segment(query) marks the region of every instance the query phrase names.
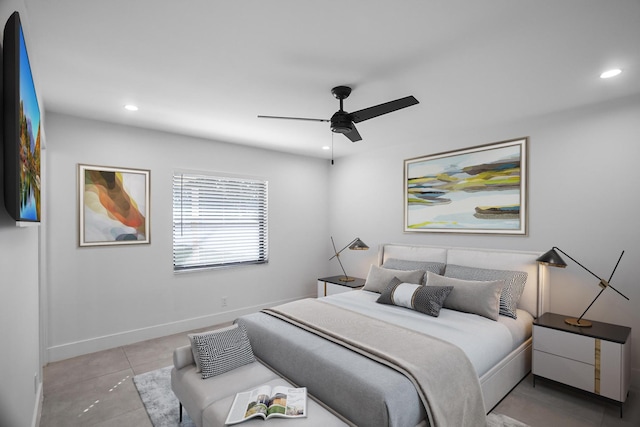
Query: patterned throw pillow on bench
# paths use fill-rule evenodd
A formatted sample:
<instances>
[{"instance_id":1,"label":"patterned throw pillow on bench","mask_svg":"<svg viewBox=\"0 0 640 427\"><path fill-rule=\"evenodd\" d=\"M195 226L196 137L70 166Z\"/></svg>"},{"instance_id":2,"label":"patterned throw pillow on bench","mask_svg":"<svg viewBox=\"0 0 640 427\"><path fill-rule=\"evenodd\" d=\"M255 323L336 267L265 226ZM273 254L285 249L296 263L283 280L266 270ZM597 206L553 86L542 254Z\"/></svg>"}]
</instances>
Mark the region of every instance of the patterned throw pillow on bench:
<instances>
[{"instance_id":1,"label":"patterned throw pillow on bench","mask_svg":"<svg viewBox=\"0 0 640 427\"><path fill-rule=\"evenodd\" d=\"M196 361L196 365L200 367L203 379L213 377L253 362L256 360L253 353L245 328L236 324L231 326L208 332L196 334L190 334L189 337L192 342L192 350Z\"/></svg>"}]
</instances>

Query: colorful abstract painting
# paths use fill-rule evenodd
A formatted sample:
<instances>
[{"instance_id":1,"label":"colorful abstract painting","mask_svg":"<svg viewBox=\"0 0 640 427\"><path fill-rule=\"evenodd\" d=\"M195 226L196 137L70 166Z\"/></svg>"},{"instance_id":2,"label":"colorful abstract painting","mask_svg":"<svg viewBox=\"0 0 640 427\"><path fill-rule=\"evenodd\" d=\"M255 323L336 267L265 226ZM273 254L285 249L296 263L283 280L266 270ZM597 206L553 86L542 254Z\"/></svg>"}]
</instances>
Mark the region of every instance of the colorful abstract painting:
<instances>
[{"instance_id":1,"label":"colorful abstract painting","mask_svg":"<svg viewBox=\"0 0 640 427\"><path fill-rule=\"evenodd\" d=\"M80 246L142 244L150 242L149 225L149 171L129 169L79 165L79 174Z\"/></svg>"},{"instance_id":2,"label":"colorful abstract painting","mask_svg":"<svg viewBox=\"0 0 640 427\"><path fill-rule=\"evenodd\" d=\"M19 92L20 96L19 117L19 180L20 208L19 219L29 221L41 221L41 120L38 102L23 34L20 28L20 85Z\"/></svg>"},{"instance_id":3,"label":"colorful abstract painting","mask_svg":"<svg viewBox=\"0 0 640 427\"><path fill-rule=\"evenodd\" d=\"M527 146L528 138L513 140L489 144L456 151L436 154L404 161L404 181L405 185L404 204L405 211L404 230L408 232L437 232L507 234L527 235L526 181L527 173Z\"/></svg>"}]
</instances>

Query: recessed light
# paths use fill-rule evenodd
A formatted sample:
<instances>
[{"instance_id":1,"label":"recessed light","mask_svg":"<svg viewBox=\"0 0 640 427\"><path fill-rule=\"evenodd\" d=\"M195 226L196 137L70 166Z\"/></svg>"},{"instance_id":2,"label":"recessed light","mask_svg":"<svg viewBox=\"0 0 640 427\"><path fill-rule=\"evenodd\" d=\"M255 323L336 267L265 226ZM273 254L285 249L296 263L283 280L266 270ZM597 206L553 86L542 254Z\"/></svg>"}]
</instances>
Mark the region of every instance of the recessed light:
<instances>
[{"instance_id":1,"label":"recessed light","mask_svg":"<svg viewBox=\"0 0 640 427\"><path fill-rule=\"evenodd\" d=\"M125 105L124 104L124 108L129 111L138 111L139 108L135 105L129 104Z\"/></svg>"},{"instance_id":2,"label":"recessed light","mask_svg":"<svg viewBox=\"0 0 640 427\"><path fill-rule=\"evenodd\" d=\"M322 149L324 150L328 150L331 148L328 146L323 146Z\"/></svg>"},{"instance_id":3,"label":"recessed light","mask_svg":"<svg viewBox=\"0 0 640 427\"><path fill-rule=\"evenodd\" d=\"M609 78L614 77L620 74L623 71L620 69L611 69L604 72L600 75L600 78L605 79Z\"/></svg>"}]
</instances>

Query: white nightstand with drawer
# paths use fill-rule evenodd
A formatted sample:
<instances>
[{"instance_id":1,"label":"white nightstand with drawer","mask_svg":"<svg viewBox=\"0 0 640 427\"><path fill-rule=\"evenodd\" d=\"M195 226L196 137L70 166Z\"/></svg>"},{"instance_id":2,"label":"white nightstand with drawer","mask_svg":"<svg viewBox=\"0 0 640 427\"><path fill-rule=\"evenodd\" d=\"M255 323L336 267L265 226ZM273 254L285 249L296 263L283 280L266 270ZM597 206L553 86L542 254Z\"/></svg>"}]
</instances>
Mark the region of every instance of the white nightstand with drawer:
<instances>
[{"instance_id":1,"label":"white nightstand with drawer","mask_svg":"<svg viewBox=\"0 0 640 427\"><path fill-rule=\"evenodd\" d=\"M566 316L550 313L546 313L534 321L533 332L533 359L532 372L534 376L534 387L536 377L544 377L609 399L619 403L622 418L622 404L626 400L630 385L631 351L631 328L605 323L592 321L593 326L588 328L569 325L564 322Z\"/></svg>"}]
</instances>

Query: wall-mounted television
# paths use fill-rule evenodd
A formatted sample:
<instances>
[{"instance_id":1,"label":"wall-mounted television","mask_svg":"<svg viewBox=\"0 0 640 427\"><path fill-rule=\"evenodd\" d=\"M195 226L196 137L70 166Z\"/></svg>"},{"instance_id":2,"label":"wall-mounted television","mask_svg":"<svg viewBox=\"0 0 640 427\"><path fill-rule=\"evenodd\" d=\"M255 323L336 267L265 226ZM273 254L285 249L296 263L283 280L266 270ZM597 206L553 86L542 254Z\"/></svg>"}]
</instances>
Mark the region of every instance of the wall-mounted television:
<instances>
[{"instance_id":1,"label":"wall-mounted television","mask_svg":"<svg viewBox=\"0 0 640 427\"><path fill-rule=\"evenodd\" d=\"M3 71L3 115L4 199L6 209L12 218L21 223L39 223L41 218L41 158L40 154L41 134L41 118L24 36L18 12L14 12L6 23L4 30Z\"/></svg>"}]
</instances>

